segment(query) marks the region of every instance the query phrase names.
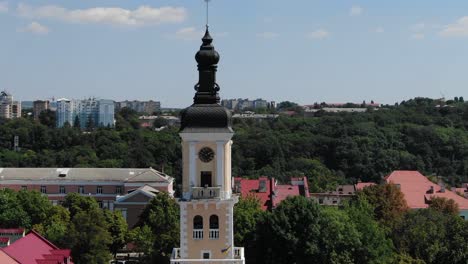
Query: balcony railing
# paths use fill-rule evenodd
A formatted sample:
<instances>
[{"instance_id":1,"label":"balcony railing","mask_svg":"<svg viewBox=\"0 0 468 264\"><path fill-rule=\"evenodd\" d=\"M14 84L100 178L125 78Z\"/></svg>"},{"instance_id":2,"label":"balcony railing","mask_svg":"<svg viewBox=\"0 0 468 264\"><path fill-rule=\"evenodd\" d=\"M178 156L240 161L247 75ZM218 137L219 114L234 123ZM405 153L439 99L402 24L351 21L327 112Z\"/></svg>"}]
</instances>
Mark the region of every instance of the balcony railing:
<instances>
[{"instance_id":1,"label":"balcony railing","mask_svg":"<svg viewBox=\"0 0 468 264\"><path fill-rule=\"evenodd\" d=\"M212 240L219 239L219 229L210 229L209 232L209 239L214 239Z\"/></svg>"},{"instance_id":2,"label":"balcony railing","mask_svg":"<svg viewBox=\"0 0 468 264\"><path fill-rule=\"evenodd\" d=\"M174 248L171 256L171 260L170 263L173 264L188 264L209 263L219 263L240 264L245 264L244 253L244 248L240 247L234 247L234 259L182 259L181 257L180 248Z\"/></svg>"},{"instance_id":3,"label":"balcony railing","mask_svg":"<svg viewBox=\"0 0 468 264\"><path fill-rule=\"evenodd\" d=\"M203 239L203 229L194 229L193 232L193 239L199 240Z\"/></svg>"},{"instance_id":4,"label":"balcony railing","mask_svg":"<svg viewBox=\"0 0 468 264\"><path fill-rule=\"evenodd\" d=\"M192 187L192 199L205 199L216 198L220 198L221 187Z\"/></svg>"}]
</instances>

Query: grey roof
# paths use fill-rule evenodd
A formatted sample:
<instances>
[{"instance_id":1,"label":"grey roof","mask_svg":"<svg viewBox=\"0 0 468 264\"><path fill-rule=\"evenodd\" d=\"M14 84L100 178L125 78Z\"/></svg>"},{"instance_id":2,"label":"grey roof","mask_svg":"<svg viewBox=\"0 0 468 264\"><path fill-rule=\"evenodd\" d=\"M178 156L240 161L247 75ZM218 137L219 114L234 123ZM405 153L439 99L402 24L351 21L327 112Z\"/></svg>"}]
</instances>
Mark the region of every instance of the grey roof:
<instances>
[{"instance_id":1,"label":"grey roof","mask_svg":"<svg viewBox=\"0 0 468 264\"><path fill-rule=\"evenodd\" d=\"M68 181L106 181L129 182L165 182L169 183L173 181L173 178L165 174L150 168L146 169L128 168L121 169L119 168L0 168L0 183L4 180L20 180L43 181L55 181L59 180Z\"/></svg>"}]
</instances>

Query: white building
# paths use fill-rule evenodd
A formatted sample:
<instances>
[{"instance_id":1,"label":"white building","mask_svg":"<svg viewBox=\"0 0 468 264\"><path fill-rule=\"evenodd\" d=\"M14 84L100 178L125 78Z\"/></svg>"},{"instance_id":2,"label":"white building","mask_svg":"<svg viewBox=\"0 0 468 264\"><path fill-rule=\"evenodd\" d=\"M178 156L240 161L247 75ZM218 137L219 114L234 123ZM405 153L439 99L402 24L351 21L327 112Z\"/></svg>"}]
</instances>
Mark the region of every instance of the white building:
<instances>
[{"instance_id":1,"label":"white building","mask_svg":"<svg viewBox=\"0 0 468 264\"><path fill-rule=\"evenodd\" d=\"M7 118L5 119L17 118L21 117L21 102L19 101L13 101L13 96L5 91L1 91L3 92L0 92L0 118Z\"/></svg>"}]
</instances>

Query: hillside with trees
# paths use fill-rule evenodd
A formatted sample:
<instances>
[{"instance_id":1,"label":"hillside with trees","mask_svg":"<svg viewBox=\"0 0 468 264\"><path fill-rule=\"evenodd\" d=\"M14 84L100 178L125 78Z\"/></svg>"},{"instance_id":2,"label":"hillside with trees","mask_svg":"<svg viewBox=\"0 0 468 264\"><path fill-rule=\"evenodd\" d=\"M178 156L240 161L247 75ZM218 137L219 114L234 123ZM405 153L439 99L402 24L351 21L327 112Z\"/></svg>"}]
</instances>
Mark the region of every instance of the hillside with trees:
<instances>
[{"instance_id":1,"label":"hillside with trees","mask_svg":"<svg viewBox=\"0 0 468 264\"><path fill-rule=\"evenodd\" d=\"M391 106L368 110L364 113L328 113L321 111L316 112L314 117L284 116L271 121L234 120L233 171L233 175L253 178L264 175L286 181L292 176L306 175L310 180L311 191L325 191L340 183L352 183L358 180L378 182L381 178L396 169L418 170L424 174L439 176L450 185L457 185L468 180L468 104L460 97L441 105L440 101L424 98L417 98ZM27 118L11 120L0 120L0 167L152 167L180 179L181 171L181 150L177 127L170 127L159 132L139 126L137 113L125 108L116 115L116 129L100 128L84 132L71 126L58 129L54 128L53 117L49 112L43 112L39 123ZM19 136L20 152L13 151L13 136Z\"/></svg>"}]
</instances>

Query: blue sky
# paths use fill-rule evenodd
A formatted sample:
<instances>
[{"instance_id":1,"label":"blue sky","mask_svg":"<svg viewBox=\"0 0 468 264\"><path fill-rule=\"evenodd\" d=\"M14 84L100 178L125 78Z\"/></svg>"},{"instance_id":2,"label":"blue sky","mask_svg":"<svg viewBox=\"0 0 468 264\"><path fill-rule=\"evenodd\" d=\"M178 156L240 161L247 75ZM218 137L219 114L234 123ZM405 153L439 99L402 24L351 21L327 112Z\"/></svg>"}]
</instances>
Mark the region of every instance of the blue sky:
<instances>
[{"instance_id":1,"label":"blue sky","mask_svg":"<svg viewBox=\"0 0 468 264\"><path fill-rule=\"evenodd\" d=\"M221 55L218 78L222 98L261 98L278 101L289 100L304 104L319 102L360 102L364 100L391 103L419 96L440 97L468 96L468 0L400 0L386 1L364 0L360 1L342 0L212 0L210 10L210 23L216 46ZM191 103L197 78L196 63L193 56L199 47L205 20L203 0L103 1L92 0L82 1L28 1L0 0L0 89L8 89L17 99L28 100L55 97L80 98L92 96L117 100L132 99L159 99L165 107L183 107Z\"/></svg>"}]
</instances>

